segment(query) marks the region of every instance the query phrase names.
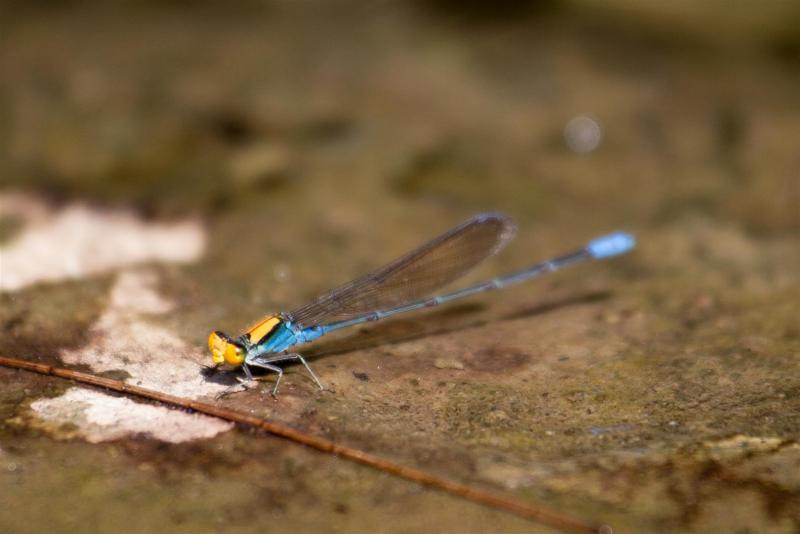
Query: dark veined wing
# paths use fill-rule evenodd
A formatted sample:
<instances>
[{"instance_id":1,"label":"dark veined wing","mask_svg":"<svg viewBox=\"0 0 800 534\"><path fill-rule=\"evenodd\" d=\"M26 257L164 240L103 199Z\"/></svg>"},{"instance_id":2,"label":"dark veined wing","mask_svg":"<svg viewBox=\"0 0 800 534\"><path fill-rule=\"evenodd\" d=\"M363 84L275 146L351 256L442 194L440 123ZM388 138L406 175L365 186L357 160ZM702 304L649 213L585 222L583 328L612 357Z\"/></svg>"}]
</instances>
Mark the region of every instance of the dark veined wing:
<instances>
[{"instance_id":1,"label":"dark veined wing","mask_svg":"<svg viewBox=\"0 0 800 534\"><path fill-rule=\"evenodd\" d=\"M458 279L484 260L499 252L515 234L516 228L513 222L503 214L483 213L475 216L383 267L320 296L314 301L290 312L287 317L301 327L310 327L347 319L374 311L387 309L414 301L429 295L433 291Z\"/></svg>"}]
</instances>

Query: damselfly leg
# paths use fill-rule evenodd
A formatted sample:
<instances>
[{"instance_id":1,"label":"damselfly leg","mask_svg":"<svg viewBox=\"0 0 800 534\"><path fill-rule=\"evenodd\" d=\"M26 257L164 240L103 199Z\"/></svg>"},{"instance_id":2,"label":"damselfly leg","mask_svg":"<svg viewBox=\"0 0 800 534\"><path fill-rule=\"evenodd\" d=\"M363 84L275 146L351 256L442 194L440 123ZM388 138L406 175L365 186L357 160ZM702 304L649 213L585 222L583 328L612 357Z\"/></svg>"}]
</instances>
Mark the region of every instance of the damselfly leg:
<instances>
[{"instance_id":1,"label":"damselfly leg","mask_svg":"<svg viewBox=\"0 0 800 534\"><path fill-rule=\"evenodd\" d=\"M256 366L277 372L279 375L277 380L273 389L273 395L277 394L278 387L284 371L279 367L272 364L283 361L297 360L301 362L320 389L323 390L324 388L317 376L312 370L303 356L298 353L281 353L277 354L260 356L247 361L247 365Z\"/></svg>"}]
</instances>

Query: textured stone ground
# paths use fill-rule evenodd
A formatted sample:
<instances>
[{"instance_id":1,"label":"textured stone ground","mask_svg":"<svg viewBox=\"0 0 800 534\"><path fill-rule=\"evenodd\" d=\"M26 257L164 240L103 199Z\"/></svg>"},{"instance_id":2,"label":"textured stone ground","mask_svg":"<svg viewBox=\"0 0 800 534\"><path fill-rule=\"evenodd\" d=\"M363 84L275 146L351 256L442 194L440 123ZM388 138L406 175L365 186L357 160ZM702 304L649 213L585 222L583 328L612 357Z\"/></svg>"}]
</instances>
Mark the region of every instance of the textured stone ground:
<instances>
[{"instance_id":1,"label":"textured stone ground","mask_svg":"<svg viewBox=\"0 0 800 534\"><path fill-rule=\"evenodd\" d=\"M549 1L546 8L454 9L450 2L356 5L245 4L230 12L184 3L109 11L67 5L10 12L0 25L0 176L0 321L4 355L65 365L256 413L410 465L611 524L616 531L791 532L800 528L800 189L797 133L800 129L798 10L777 2L755 12L685 6L627 8ZM11 532L69 531L91 524L97 531L254 532L527 532L547 529L264 436L233 431L217 422L115 398L52 380L0 369L0 531ZM579 267L508 291L338 334L305 350L327 390L320 392L300 367L289 366L277 401L264 388L214 401L231 377L203 377L206 334L216 327L233 333L265 313L285 309L384 262L476 212L500 210L515 218L521 231L508 250L471 278L499 274L578 246L595 235L619 228L635 233L641 244L631 256ZM566 124L585 115L601 128L598 147L581 154L564 137Z\"/></svg>"}]
</instances>

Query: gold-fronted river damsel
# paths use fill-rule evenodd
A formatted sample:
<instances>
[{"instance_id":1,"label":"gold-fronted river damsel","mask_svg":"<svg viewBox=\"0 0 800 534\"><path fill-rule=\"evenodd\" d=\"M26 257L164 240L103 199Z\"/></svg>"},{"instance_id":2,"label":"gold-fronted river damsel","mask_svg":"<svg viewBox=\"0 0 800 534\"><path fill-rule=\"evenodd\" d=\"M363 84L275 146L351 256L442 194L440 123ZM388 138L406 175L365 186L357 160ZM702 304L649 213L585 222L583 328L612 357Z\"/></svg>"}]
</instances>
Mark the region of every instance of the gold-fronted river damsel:
<instances>
[{"instance_id":1,"label":"gold-fronted river damsel","mask_svg":"<svg viewBox=\"0 0 800 534\"><path fill-rule=\"evenodd\" d=\"M209 335L208 343L215 365L226 364L236 367L241 366L248 380L252 380L251 366L266 369L278 374L272 393L276 394L284 371L276 363L294 360L301 362L321 389L323 385L300 353L290 351L293 347L307 343L333 331L371 321L381 320L401 313L439 305L485 291L502 288L585 260L602 259L625 253L635 246L634 236L624 232L617 232L594 239L581 249L536 264L522 270L462 289L432 297L427 295L461 277L481 262L502 250L514 236L517 227L505 215L494 213L480 213L383 267L345 284L290 312L267 316L235 338L216 330Z\"/></svg>"}]
</instances>

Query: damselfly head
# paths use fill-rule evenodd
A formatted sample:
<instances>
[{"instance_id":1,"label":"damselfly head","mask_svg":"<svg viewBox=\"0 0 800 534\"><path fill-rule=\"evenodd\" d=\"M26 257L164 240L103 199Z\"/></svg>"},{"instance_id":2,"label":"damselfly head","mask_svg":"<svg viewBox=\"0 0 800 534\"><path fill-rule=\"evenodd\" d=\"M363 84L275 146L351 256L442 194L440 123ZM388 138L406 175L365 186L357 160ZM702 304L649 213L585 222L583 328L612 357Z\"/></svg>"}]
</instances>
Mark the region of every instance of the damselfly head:
<instances>
[{"instance_id":1,"label":"damselfly head","mask_svg":"<svg viewBox=\"0 0 800 534\"><path fill-rule=\"evenodd\" d=\"M245 350L236 342L226 334L220 331L214 331L209 335L208 344L212 355L212 359L215 364L227 363L236 366L240 365L244 362L245 356Z\"/></svg>"}]
</instances>

